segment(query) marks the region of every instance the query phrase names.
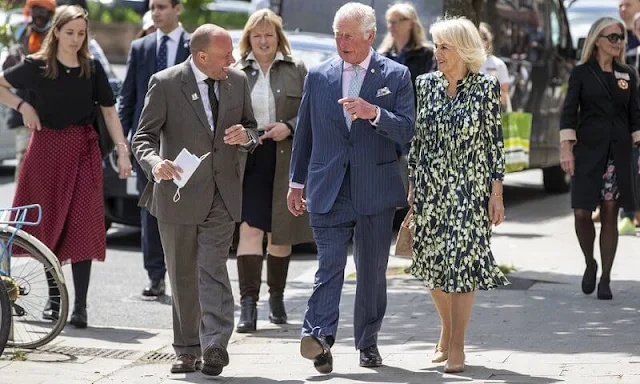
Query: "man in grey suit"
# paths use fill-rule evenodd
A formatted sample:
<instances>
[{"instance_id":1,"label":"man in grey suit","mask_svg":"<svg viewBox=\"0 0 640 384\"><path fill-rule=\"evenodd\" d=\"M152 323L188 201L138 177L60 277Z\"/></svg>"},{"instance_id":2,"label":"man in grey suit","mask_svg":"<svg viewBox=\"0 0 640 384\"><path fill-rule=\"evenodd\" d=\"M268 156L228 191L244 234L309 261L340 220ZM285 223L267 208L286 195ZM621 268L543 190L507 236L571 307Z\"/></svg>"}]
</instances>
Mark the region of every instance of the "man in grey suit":
<instances>
[{"instance_id":1,"label":"man in grey suit","mask_svg":"<svg viewBox=\"0 0 640 384\"><path fill-rule=\"evenodd\" d=\"M252 151L258 143L257 125L253 115L247 78L243 72L228 67L234 62L231 38L225 30L212 24L204 24L193 33L190 48L192 56L184 63L159 72L151 77L138 129L133 139L132 146L135 156L150 180L140 199L140 205L146 207L157 218L173 297L172 306L173 311L174 347L177 357L170 372L192 372L200 368L205 375L219 375L230 360L226 350L233 328L234 303L226 266L235 222L240 220L242 194L239 159L239 151ZM197 157L208 153L186 184L178 191L173 179L180 180L182 169L172 161L184 147Z\"/></svg>"},{"instance_id":2,"label":"man in grey suit","mask_svg":"<svg viewBox=\"0 0 640 384\"><path fill-rule=\"evenodd\" d=\"M332 372L333 363L330 349L335 339L338 323L338 311L349 242L354 239L354 258L357 270L354 327L355 347L360 350L360 367L375 367L383 364L377 346L377 337L386 309L386 270L392 233L392 222L396 207L407 205L406 197L395 150L395 143L405 145L411 141L414 130L414 96L410 73L407 68L379 55L372 50L376 25L375 12L371 7L358 3L347 3L336 12L333 25L339 57L329 60L310 70L305 82L292 154L288 207L295 216L308 209L318 250L318 266L312 295L309 300L303 323L301 347L301 356L311 359L319 373ZM306 202L302 197L306 188Z\"/></svg>"}]
</instances>

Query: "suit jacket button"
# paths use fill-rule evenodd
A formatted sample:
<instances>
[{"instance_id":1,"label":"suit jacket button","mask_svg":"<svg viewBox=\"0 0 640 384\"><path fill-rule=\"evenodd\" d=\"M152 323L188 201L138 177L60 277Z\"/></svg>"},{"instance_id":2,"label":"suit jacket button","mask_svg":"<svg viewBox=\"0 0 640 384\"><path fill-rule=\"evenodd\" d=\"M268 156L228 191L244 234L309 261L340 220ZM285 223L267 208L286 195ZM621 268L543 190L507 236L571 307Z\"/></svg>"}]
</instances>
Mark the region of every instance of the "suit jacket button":
<instances>
[{"instance_id":1,"label":"suit jacket button","mask_svg":"<svg viewBox=\"0 0 640 384\"><path fill-rule=\"evenodd\" d=\"M219 172L216 170L214 171L214 175L218 175Z\"/></svg>"},{"instance_id":2,"label":"suit jacket button","mask_svg":"<svg viewBox=\"0 0 640 384\"><path fill-rule=\"evenodd\" d=\"M217 152L219 150L217 148L213 148L213 152Z\"/></svg>"}]
</instances>

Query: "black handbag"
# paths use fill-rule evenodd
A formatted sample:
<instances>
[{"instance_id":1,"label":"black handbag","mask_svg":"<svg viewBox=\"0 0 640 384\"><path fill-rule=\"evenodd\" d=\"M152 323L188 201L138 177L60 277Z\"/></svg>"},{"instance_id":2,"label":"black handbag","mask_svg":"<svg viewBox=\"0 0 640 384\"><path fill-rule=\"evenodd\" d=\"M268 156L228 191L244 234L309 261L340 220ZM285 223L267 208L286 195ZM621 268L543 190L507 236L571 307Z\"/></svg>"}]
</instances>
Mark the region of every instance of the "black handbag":
<instances>
[{"instance_id":1,"label":"black handbag","mask_svg":"<svg viewBox=\"0 0 640 384\"><path fill-rule=\"evenodd\" d=\"M98 102L97 91L97 79L95 65L95 60L92 60L92 67L91 75L92 81L92 90L94 107L93 116L93 126L99 137L99 144L101 155L103 159L111 154L114 148L114 144L109 133L105 120Z\"/></svg>"}]
</instances>

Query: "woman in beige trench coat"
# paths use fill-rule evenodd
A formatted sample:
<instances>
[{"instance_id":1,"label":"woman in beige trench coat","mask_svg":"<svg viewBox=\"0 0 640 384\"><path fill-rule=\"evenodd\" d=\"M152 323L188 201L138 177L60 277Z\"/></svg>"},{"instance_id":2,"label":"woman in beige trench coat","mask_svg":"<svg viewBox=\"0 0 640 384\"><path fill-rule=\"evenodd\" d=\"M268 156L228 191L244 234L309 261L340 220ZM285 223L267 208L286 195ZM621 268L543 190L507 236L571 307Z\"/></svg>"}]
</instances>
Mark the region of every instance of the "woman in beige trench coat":
<instances>
[{"instance_id":1,"label":"woman in beige trench coat","mask_svg":"<svg viewBox=\"0 0 640 384\"><path fill-rule=\"evenodd\" d=\"M312 242L313 238L307 214L295 218L287 209L286 200L290 159L292 147L292 138L296 127L297 113L301 100L304 81L307 71L303 63L291 57L291 50L287 39L284 34L280 17L271 11L264 9L252 14L244 28L240 43L241 59L235 66L246 73L251 90L252 103L261 136L261 145L252 153L247 155L243 183L243 208L237 252L237 260L241 302L241 314L236 331L242 333L256 331L257 309L263 260L263 243L264 233L268 235L267 256L267 283L269 287L270 322L283 325L288 320L283 299L292 244Z\"/></svg>"}]
</instances>

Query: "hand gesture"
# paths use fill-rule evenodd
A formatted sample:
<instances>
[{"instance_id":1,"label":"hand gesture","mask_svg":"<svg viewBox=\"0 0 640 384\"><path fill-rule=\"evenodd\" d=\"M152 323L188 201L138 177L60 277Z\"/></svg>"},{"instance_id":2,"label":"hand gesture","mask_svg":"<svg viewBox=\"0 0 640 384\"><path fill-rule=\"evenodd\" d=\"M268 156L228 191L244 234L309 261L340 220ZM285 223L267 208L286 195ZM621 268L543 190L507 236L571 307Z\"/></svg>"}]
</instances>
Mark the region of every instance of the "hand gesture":
<instances>
[{"instance_id":1,"label":"hand gesture","mask_svg":"<svg viewBox=\"0 0 640 384\"><path fill-rule=\"evenodd\" d=\"M295 216L299 216L303 214L306 209L306 202L303 198L303 189L295 188L290 188L287 197L287 205L290 212Z\"/></svg>"},{"instance_id":2,"label":"hand gesture","mask_svg":"<svg viewBox=\"0 0 640 384\"><path fill-rule=\"evenodd\" d=\"M181 179L180 173L184 171L180 168L177 164L172 161L168 160L164 160L157 164L153 169L153 174L157 179L164 180L170 180L174 179L179 180Z\"/></svg>"},{"instance_id":3,"label":"hand gesture","mask_svg":"<svg viewBox=\"0 0 640 384\"><path fill-rule=\"evenodd\" d=\"M561 167L565 173L571 176L575 175L574 174L575 168L575 158L573 152L573 145L567 142L563 142L561 145L560 158Z\"/></svg>"},{"instance_id":4,"label":"hand gesture","mask_svg":"<svg viewBox=\"0 0 640 384\"><path fill-rule=\"evenodd\" d=\"M245 128L241 124L237 124L230 127L225 130L224 143L230 145L241 145L245 144L250 141L249 135Z\"/></svg>"},{"instance_id":5,"label":"hand gesture","mask_svg":"<svg viewBox=\"0 0 640 384\"><path fill-rule=\"evenodd\" d=\"M285 139L291 135L291 131L287 125L283 123L277 122L276 123L272 123L265 125L266 133L260 137L261 141L269 138L277 142Z\"/></svg>"},{"instance_id":6,"label":"hand gesture","mask_svg":"<svg viewBox=\"0 0 640 384\"><path fill-rule=\"evenodd\" d=\"M497 226L501 224L504 220L505 216L505 212L503 202L502 195L496 195L492 194L489 201L489 217L493 225Z\"/></svg>"},{"instance_id":7,"label":"hand gesture","mask_svg":"<svg viewBox=\"0 0 640 384\"><path fill-rule=\"evenodd\" d=\"M128 151L125 151L117 154L117 166L119 171L119 175L118 175L120 179L126 179L131 174L132 170L132 166L130 158Z\"/></svg>"},{"instance_id":8,"label":"hand gesture","mask_svg":"<svg viewBox=\"0 0 640 384\"><path fill-rule=\"evenodd\" d=\"M342 105L347 113L351 115L352 121L359 119L363 119L374 120L376 117L376 107L359 97L347 97L338 100L338 103Z\"/></svg>"},{"instance_id":9,"label":"hand gesture","mask_svg":"<svg viewBox=\"0 0 640 384\"><path fill-rule=\"evenodd\" d=\"M19 112L21 112L23 121L25 126L30 129L40 131L42 127L39 117L35 109L28 103L24 102L20 107Z\"/></svg>"}]
</instances>

